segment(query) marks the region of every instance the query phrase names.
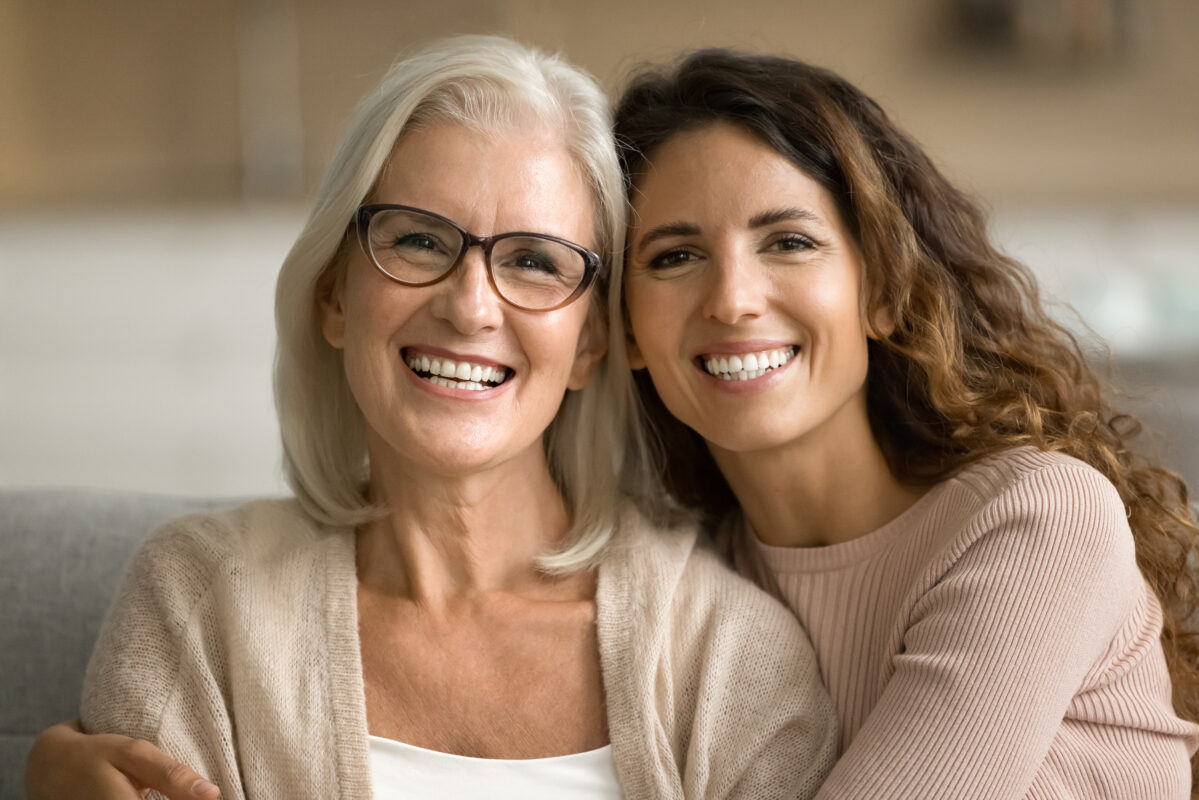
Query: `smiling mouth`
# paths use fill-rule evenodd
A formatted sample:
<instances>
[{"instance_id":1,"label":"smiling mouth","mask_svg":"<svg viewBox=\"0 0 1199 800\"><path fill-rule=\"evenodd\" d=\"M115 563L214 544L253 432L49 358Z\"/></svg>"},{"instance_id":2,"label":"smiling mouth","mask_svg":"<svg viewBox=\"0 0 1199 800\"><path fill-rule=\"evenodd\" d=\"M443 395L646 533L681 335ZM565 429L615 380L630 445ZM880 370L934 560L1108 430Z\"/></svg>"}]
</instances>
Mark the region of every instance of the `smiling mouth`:
<instances>
[{"instance_id":1,"label":"smiling mouth","mask_svg":"<svg viewBox=\"0 0 1199 800\"><path fill-rule=\"evenodd\" d=\"M798 349L794 346L737 355L702 355L697 360L700 366L708 373L721 380L728 381L743 381L758 378L785 365L796 355Z\"/></svg>"},{"instance_id":2,"label":"smiling mouth","mask_svg":"<svg viewBox=\"0 0 1199 800\"><path fill-rule=\"evenodd\" d=\"M408 367L421 379L442 387L461 389L472 391L482 391L493 388L501 384L511 376L510 370L497 366L477 364L466 361L456 361L442 357L436 357L409 352L405 352L404 359Z\"/></svg>"}]
</instances>

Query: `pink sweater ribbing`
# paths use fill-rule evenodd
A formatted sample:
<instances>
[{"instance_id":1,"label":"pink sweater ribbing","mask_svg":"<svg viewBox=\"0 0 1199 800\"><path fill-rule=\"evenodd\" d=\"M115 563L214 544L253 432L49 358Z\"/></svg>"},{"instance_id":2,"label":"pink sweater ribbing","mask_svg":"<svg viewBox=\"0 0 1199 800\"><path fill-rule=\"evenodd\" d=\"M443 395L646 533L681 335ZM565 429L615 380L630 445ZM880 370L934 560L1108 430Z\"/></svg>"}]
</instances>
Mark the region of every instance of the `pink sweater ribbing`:
<instances>
[{"instance_id":1,"label":"pink sweater ribbing","mask_svg":"<svg viewBox=\"0 0 1199 800\"><path fill-rule=\"evenodd\" d=\"M1113 486L1097 470L1066 456L1022 448L978 463L934 487L909 510L879 530L851 542L820 548L773 548L760 543L742 522L738 524L738 566L776 589L807 627L842 726L840 760L817 798L1187 798L1191 785L1188 755L1199 746L1199 727L1173 715L1169 679L1160 643L1161 608L1137 568L1124 508Z\"/></svg>"}]
</instances>

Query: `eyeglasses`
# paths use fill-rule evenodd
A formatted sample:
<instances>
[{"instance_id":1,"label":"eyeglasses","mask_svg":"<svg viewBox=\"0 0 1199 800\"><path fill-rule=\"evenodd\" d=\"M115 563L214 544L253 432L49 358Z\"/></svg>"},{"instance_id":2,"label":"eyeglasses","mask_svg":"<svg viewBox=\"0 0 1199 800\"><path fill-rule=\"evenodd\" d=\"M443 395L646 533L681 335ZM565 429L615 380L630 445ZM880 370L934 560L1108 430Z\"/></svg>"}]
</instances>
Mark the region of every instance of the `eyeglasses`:
<instances>
[{"instance_id":1,"label":"eyeglasses","mask_svg":"<svg viewBox=\"0 0 1199 800\"><path fill-rule=\"evenodd\" d=\"M428 286L443 280L454 271L470 247L479 246L483 252L490 284L500 297L517 308L533 311L548 311L563 307L579 297L593 281L602 266L597 254L571 242L545 234L514 232L485 237L475 236L447 218L413 207L388 204L368 204L358 207L355 218L358 240L364 252L381 272L401 284L416 287Z\"/></svg>"}]
</instances>

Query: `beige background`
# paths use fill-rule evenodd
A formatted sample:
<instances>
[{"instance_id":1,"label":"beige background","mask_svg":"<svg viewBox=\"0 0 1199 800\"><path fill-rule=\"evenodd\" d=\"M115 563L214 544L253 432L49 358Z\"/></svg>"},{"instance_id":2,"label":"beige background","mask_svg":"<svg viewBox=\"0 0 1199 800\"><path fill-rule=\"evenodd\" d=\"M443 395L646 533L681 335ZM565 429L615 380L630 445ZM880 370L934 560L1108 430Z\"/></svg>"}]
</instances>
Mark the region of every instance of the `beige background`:
<instances>
[{"instance_id":1,"label":"beige background","mask_svg":"<svg viewBox=\"0 0 1199 800\"><path fill-rule=\"evenodd\" d=\"M698 45L729 45L799 56L836 69L870 92L967 184L997 201L1196 202L1199 194L1199 2L1177 0L1130 3L1136 23L1129 27L1129 52L1090 58L1072 56L1064 34L1055 53L1021 59L985 58L950 35L956 4L947 0L778 0L666 3L638 0L525 0L409 2L393 0L103 0L4 0L0 5L0 162L0 204L14 208L41 201L118 200L227 200L241 197L247 137L264 128L298 134L303 187L310 187L333 147L348 109L401 51L435 36L456 32L502 32L566 53L615 90L632 67ZM1040 6L1104 6L1097 2L1040 1Z\"/></svg>"},{"instance_id":2,"label":"beige background","mask_svg":"<svg viewBox=\"0 0 1199 800\"><path fill-rule=\"evenodd\" d=\"M272 281L349 110L397 56L431 38L455 32L503 32L565 53L615 91L635 67L699 45L725 45L798 56L838 70L872 94L965 186L988 198L1002 245L1031 264L1055 296L1071 304L1113 346L1146 414L1163 430L1168 459L1199 480L1199 35L1199 2L1184 0L1009 0L1021 24L1010 46L992 51L964 37L955 20L970 0L762 0L742 2L390 0L0 0L0 483L76 484L198 493L251 493L281 489L269 383ZM1112 28L1113 11L1128 21Z\"/></svg>"}]
</instances>

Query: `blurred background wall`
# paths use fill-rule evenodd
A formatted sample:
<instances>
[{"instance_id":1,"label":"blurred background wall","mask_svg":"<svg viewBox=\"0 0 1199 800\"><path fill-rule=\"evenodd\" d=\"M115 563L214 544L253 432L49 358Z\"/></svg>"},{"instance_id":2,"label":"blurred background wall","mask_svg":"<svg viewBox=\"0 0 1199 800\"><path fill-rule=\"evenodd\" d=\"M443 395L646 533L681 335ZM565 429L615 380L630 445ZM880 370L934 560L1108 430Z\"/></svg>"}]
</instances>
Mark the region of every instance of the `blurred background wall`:
<instances>
[{"instance_id":1,"label":"blurred background wall","mask_svg":"<svg viewBox=\"0 0 1199 800\"><path fill-rule=\"evenodd\" d=\"M615 93L635 67L701 45L726 45L797 56L834 68L869 92L932 153L949 174L990 203L997 240L1038 272L1067 322L1083 332L1081 318L1112 350L1131 403L1158 431L1167 462L1199 481L1199 47L1199 4L1191 0L754 0L665 3L648 0L339 0L0 0L0 484L77 485L201 494L283 492L270 388L273 277L301 223L309 197L356 101L398 55L439 35L472 32L505 33L568 55Z\"/></svg>"}]
</instances>

